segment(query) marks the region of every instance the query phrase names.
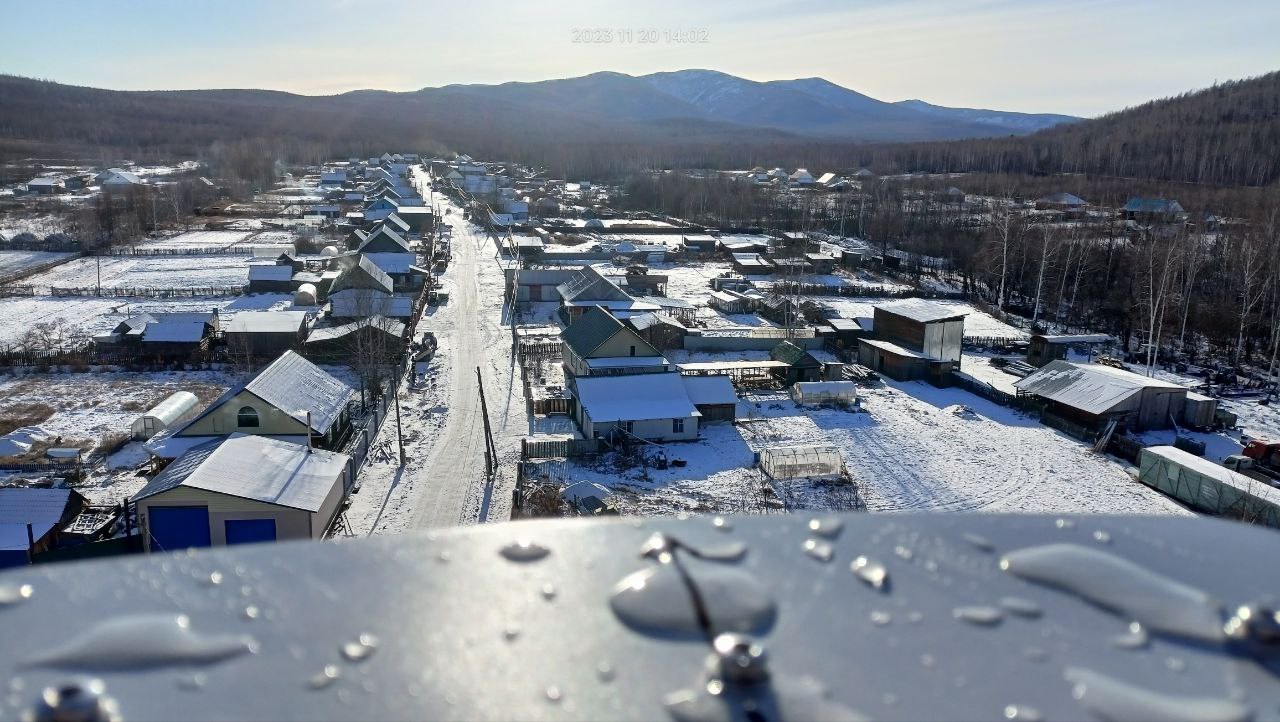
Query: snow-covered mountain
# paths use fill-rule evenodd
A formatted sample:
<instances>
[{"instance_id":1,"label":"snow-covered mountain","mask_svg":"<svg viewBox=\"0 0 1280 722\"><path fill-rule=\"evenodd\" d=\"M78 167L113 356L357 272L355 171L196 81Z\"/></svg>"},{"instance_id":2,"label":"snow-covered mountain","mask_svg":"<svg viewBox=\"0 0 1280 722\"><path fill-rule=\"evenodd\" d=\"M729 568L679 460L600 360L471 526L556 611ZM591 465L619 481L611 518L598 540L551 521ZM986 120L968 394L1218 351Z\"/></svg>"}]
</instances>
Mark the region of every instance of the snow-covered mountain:
<instances>
[{"instance_id":1,"label":"snow-covered mountain","mask_svg":"<svg viewBox=\"0 0 1280 722\"><path fill-rule=\"evenodd\" d=\"M918 99L899 101L896 105L924 113L1007 128L1009 132L1018 134L1029 133L1062 124L1076 122L1082 119L1073 116L1054 114L1033 114L1017 112L982 109L956 108L934 105Z\"/></svg>"}]
</instances>

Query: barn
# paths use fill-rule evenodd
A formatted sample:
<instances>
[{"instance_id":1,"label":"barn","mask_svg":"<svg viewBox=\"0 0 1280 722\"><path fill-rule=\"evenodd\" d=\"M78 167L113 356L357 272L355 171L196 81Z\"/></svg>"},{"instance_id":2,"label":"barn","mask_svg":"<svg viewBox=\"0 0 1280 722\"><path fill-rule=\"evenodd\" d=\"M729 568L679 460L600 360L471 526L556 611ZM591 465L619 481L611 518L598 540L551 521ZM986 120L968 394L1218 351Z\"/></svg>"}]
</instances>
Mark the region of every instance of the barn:
<instances>
[{"instance_id":1,"label":"barn","mask_svg":"<svg viewBox=\"0 0 1280 722\"><path fill-rule=\"evenodd\" d=\"M193 547L205 547L293 539L320 539L339 510L347 487L349 456L277 439L238 433L192 449L168 466L133 497L147 552L170 552Z\"/></svg>"},{"instance_id":2,"label":"barn","mask_svg":"<svg viewBox=\"0 0 1280 722\"><path fill-rule=\"evenodd\" d=\"M1090 430L1098 430L1112 420L1130 430L1139 431L1170 428L1182 415L1187 393L1185 387L1109 366L1054 360L1034 373L1014 383L1019 395L1035 396L1045 402L1044 418L1048 424L1060 419Z\"/></svg>"}]
</instances>

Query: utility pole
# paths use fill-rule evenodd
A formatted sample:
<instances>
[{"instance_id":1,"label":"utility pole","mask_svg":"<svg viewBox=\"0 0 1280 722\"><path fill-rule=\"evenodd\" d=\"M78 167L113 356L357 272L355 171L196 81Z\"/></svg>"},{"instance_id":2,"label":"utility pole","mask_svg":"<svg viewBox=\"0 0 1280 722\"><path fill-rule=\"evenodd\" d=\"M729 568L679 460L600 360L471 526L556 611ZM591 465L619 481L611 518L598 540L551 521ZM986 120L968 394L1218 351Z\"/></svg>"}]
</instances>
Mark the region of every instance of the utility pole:
<instances>
[{"instance_id":1,"label":"utility pole","mask_svg":"<svg viewBox=\"0 0 1280 722\"><path fill-rule=\"evenodd\" d=\"M399 396L400 375L398 372L393 382L393 391L396 419L397 436L400 466L404 466L406 462L406 457L404 448L400 409Z\"/></svg>"},{"instance_id":2,"label":"utility pole","mask_svg":"<svg viewBox=\"0 0 1280 722\"><path fill-rule=\"evenodd\" d=\"M496 463L496 448L493 442L491 429L489 420L480 367L476 366L476 374L480 400L485 438L486 475L488 482L492 482L495 475Z\"/></svg>"}]
</instances>

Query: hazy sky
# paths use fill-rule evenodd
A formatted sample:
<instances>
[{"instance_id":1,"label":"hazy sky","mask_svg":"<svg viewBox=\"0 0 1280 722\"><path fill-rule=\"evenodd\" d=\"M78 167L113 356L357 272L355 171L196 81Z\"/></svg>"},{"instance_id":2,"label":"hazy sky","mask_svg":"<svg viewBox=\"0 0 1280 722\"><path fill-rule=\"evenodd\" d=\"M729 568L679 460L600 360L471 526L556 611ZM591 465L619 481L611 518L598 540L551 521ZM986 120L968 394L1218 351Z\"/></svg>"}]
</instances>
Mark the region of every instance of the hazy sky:
<instances>
[{"instance_id":1,"label":"hazy sky","mask_svg":"<svg viewBox=\"0 0 1280 722\"><path fill-rule=\"evenodd\" d=\"M0 0L0 15L6 28L0 43L0 72L113 89L252 87L322 94L361 88L404 90L447 84L538 80L612 70L634 74L689 68L710 68L758 80L819 76L883 100L918 98L945 105L1092 115L1228 80L1280 69L1280 0L878 0L590 1L542 2L391 0ZM586 37L612 42L581 42L581 30L605 30ZM705 42L678 42L681 31Z\"/></svg>"}]
</instances>

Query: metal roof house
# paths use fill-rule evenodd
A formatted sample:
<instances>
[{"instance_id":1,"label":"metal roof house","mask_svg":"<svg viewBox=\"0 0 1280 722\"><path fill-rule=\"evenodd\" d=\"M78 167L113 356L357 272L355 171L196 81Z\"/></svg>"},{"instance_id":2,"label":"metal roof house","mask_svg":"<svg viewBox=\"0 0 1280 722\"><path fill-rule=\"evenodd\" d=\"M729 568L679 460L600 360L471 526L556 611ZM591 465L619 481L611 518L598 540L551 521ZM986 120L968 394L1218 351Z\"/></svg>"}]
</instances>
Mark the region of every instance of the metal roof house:
<instances>
[{"instance_id":1,"label":"metal roof house","mask_svg":"<svg viewBox=\"0 0 1280 722\"><path fill-rule=\"evenodd\" d=\"M347 265L339 276L334 280L329 292L332 317L350 319L383 316L395 318L408 318L413 313L413 298L409 296L395 296L393 278L380 268L365 253L342 259Z\"/></svg>"},{"instance_id":2,"label":"metal roof house","mask_svg":"<svg viewBox=\"0 0 1280 722\"><path fill-rule=\"evenodd\" d=\"M1056 360L1013 384L1019 394L1038 397L1046 402L1045 416L1056 416L1089 429L1097 429L1114 419L1129 429L1138 431L1169 428L1181 416L1187 393L1186 387L1104 365L1075 363L1062 360Z\"/></svg>"},{"instance_id":3,"label":"metal roof house","mask_svg":"<svg viewBox=\"0 0 1280 722\"><path fill-rule=\"evenodd\" d=\"M380 351L385 354L389 363L403 352L405 344L405 324L399 321L379 316L372 317L337 326L322 327L313 329L303 345L303 354L309 358L328 361L348 360L356 349L367 352Z\"/></svg>"},{"instance_id":4,"label":"metal roof house","mask_svg":"<svg viewBox=\"0 0 1280 722\"><path fill-rule=\"evenodd\" d=\"M1124 218L1141 222L1171 222L1186 216L1185 210L1176 200L1166 199L1153 199L1137 197L1130 199L1121 210Z\"/></svg>"},{"instance_id":5,"label":"metal roof house","mask_svg":"<svg viewBox=\"0 0 1280 722\"><path fill-rule=\"evenodd\" d=\"M626 438L634 437L651 441L691 440L697 438L700 413L690 399L681 374L673 372L613 376L582 377L576 380L574 415L586 438L603 438L616 434Z\"/></svg>"},{"instance_id":6,"label":"metal roof house","mask_svg":"<svg viewBox=\"0 0 1280 722\"><path fill-rule=\"evenodd\" d=\"M246 311L234 314L224 331L224 338L229 349L235 354L242 356L246 355L257 358L276 358L287 350L300 348L306 337L306 311Z\"/></svg>"},{"instance_id":7,"label":"metal roof house","mask_svg":"<svg viewBox=\"0 0 1280 722\"><path fill-rule=\"evenodd\" d=\"M874 338L858 338L859 363L898 381L925 380L939 386L947 385L951 371L960 365L965 312L944 304L917 299L906 300L875 306L872 325Z\"/></svg>"},{"instance_id":8,"label":"metal roof house","mask_svg":"<svg viewBox=\"0 0 1280 722\"><path fill-rule=\"evenodd\" d=\"M117 190L139 185L145 184L144 180L136 174L117 168L111 168L98 174L94 179L96 184L100 186L104 189L112 189Z\"/></svg>"},{"instance_id":9,"label":"metal roof house","mask_svg":"<svg viewBox=\"0 0 1280 722\"><path fill-rule=\"evenodd\" d=\"M239 432L284 439L305 445L309 436L314 445L324 448L335 448L344 441L350 428L348 405L355 393L352 388L293 351L287 351L247 383L230 389L190 421L159 434L144 445L149 453L160 459L174 459L198 445Z\"/></svg>"},{"instance_id":10,"label":"metal roof house","mask_svg":"<svg viewBox=\"0 0 1280 722\"><path fill-rule=\"evenodd\" d=\"M592 307L561 333L563 363L567 376L574 377L633 374L663 372L670 369L669 363L655 347L646 341L634 330L625 325L604 308Z\"/></svg>"},{"instance_id":11,"label":"metal roof house","mask_svg":"<svg viewBox=\"0 0 1280 722\"><path fill-rule=\"evenodd\" d=\"M567 323L572 324L590 308L602 307L617 315L628 316L661 310L659 305L637 299L628 294L617 284L603 275L594 266L584 266L573 279L560 284L557 288L562 305L560 310L561 318Z\"/></svg>"},{"instance_id":12,"label":"metal roof house","mask_svg":"<svg viewBox=\"0 0 1280 722\"><path fill-rule=\"evenodd\" d=\"M85 498L75 490L15 487L0 489L0 569L29 564L31 554L49 550L58 546L58 531L77 516L86 504Z\"/></svg>"},{"instance_id":13,"label":"metal roof house","mask_svg":"<svg viewBox=\"0 0 1280 722\"><path fill-rule=\"evenodd\" d=\"M147 552L170 552L191 548L296 539L320 539L340 509L348 485L349 455L311 448L307 445L242 433L236 433L189 450L162 471L133 497Z\"/></svg>"}]
</instances>

